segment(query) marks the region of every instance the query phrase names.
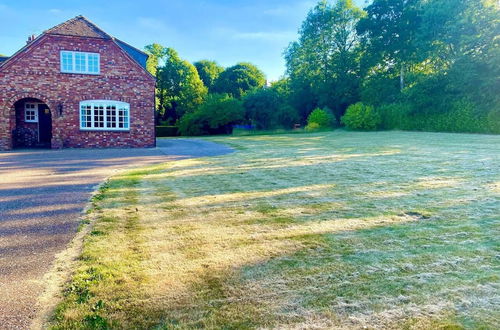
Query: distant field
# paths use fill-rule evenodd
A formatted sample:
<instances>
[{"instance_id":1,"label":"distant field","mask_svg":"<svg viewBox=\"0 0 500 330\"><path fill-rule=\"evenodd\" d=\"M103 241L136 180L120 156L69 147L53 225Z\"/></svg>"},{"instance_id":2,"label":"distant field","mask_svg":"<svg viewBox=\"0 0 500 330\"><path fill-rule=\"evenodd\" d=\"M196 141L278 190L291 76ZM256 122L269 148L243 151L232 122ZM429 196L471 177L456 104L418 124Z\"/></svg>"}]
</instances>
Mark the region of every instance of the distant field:
<instances>
[{"instance_id":1,"label":"distant field","mask_svg":"<svg viewBox=\"0 0 500 330\"><path fill-rule=\"evenodd\" d=\"M96 222L86 239L78 268L51 323L55 328L96 327L141 328L363 328L497 328L500 317L500 218L500 136L398 132L363 133L332 132L312 134L209 138L213 141L231 145L238 152L220 157L181 161L123 174L112 179L94 200L94 208L88 215Z\"/></svg>"}]
</instances>

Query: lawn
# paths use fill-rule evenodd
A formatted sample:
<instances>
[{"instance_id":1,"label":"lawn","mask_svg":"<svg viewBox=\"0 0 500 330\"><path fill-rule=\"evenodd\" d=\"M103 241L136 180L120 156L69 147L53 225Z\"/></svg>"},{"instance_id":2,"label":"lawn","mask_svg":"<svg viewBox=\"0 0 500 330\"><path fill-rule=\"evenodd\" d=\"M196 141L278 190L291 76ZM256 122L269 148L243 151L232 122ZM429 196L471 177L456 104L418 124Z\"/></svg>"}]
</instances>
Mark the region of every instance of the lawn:
<instances>
[{"instance_id":1,"label":"lawn","mask_svg":"<svg viewBox=\"0 0 500 330\"><path fill-rule=\"evenodd\" d=\"M218 157L179 161L125 173L112 178L93 200L86 222L92 222L76 270L52 319L53 328L107 327L124 328L296 328L495 328L500 318L500 227L500 136L401 132L360 133L337 131L317 134L235 137L215 137L210 140L231 145L238 152Z\"/></svg>"}]
</instances>

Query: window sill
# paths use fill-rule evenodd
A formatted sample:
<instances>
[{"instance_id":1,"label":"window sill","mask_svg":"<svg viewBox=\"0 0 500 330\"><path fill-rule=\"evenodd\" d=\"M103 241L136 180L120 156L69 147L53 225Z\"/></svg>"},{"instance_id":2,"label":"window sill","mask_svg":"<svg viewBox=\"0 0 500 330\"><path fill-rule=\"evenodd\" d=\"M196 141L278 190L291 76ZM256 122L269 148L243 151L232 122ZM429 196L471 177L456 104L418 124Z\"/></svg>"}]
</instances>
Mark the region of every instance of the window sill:
<instances>
[{"instance_id":1,"label":"window sill","mask_svg":"<svg viewBox=\"0 0 500 330\"><path fill-rule=\"evenodd\" d=\"M100 75L100 71L99 73L91 73L75 72L68 72L62 71L59 73L66 74L83 75L98 76Z\"/></svg>"},{"instance_id":2,"label":"window sill","mask_svg":"<svg viewBox=\"0 0 500 330\"><path fill-rule=\"evenodd\" d=\"M87 128L80 128L80 131L91 132L121 132L125 133L130 132L130 129L105 129Z\"/></svg>"}]
</instances>

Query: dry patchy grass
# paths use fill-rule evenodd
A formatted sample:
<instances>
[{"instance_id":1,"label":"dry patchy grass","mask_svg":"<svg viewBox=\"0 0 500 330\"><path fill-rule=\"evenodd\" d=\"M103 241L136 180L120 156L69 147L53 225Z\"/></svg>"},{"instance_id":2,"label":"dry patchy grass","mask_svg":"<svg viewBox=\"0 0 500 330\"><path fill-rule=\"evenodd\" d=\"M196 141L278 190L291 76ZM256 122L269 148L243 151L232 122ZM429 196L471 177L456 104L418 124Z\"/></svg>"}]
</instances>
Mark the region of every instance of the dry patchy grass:
<instances>
[{"instance_id":1,"label":"dry patchy grass","mask_svg":"<svg viewBox=\"0 0 500 330\"><path fill-rule=\"evenodd\" d=\"M91 216L97 218L90 234L86 239L79 266L65 292L65 300L59 305L52 322L53 328L292 328L495 328L499 318L499 189L500 173L498 165L500 140L498 136L398 132L366 133L332 132L297 136L216 137L210 140L231 144L239 152L221 157L179 161L116 176L95 199Z\"/></svg>"}]
</instances>

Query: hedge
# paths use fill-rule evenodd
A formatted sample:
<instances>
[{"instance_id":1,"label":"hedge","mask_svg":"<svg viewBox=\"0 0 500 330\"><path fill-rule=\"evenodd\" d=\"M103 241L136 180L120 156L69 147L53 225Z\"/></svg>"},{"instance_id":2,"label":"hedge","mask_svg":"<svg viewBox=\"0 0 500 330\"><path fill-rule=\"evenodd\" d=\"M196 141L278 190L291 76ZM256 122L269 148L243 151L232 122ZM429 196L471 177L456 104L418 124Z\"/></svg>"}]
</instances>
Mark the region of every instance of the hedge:
<instances>
[{"instance_id":1,"label":"hedge","mask_svg":"<svg viewBox=\"0 0 500 330\"><path fill-rule=\"evenodd\" d=\"M179 127L173 126L156 126L156 137L168 137L177 136L179 135L178 128Z\"/></svg>"}]
</instances>

